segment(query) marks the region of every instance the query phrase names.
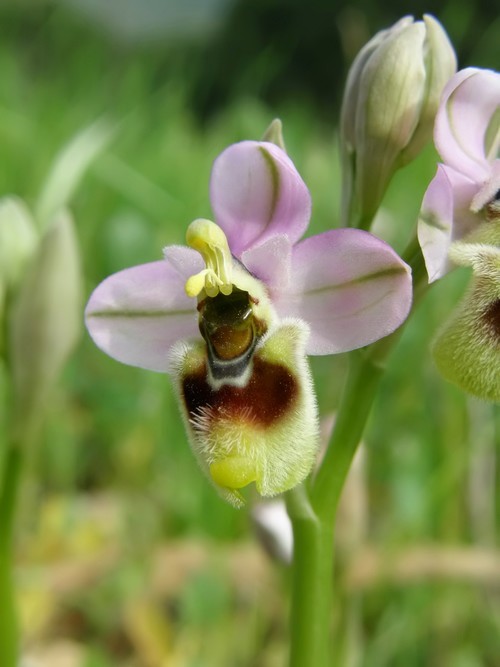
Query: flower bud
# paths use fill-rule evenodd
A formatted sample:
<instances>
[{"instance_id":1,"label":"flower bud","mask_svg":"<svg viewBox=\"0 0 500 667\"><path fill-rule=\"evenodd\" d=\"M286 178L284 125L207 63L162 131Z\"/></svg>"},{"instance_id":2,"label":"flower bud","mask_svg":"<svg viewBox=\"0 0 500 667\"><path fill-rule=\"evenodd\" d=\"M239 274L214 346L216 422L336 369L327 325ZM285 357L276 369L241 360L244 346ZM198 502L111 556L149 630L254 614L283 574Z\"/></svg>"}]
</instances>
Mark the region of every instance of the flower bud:
<instances>
[{"instance_id":1,"label":"flower bud","mask_svg":"<svg viewBox=\"0 0 500 667\"><path fill-rule=\"evenodd\" d=\"M500 402L500 248L490 245L457 242L451 246L450 257L455 263L472 266L473 272L472 284L462 301L435 340L433 347L434 359L442 375L468 392L483 399Z\"/></svg>"},{"instance_id":2,"label":"flower bud","mask_svg":"<svg viewBox=\"0 0 500 667\"><path fill-rule=\"evenodd\" d=\"M9 326L9 358L12 369L18 432L16 436L22 440L29 438L37 427L41 409L45 404L47 396L76 341L81 329L81 280L79 254L73 222L68 213L60 213L46 230L39 244L13 303Z\"/></svg>"},{"instance_id":3,"label":"flower bud","mask_svg":"<svg viewBox=\"0 0 500 667\"><path fill-rule=\"evenodd\" d=\"M258 539L267 553L272 557L284 563L288 564L292 562L293 554L293 534L291 521L286 508L285 501L281 497L280 499L256 503L252 508L251 515L253 523Z\"/></svg>"},{"instance_id":4,"label":"flower bud","mask_svg":"<svg viewBox=\"0 0 500 667\"><path fill-rule=\"evenodd\" d=\"M282 124L281 119L275 118L268 127L265 132L262 138L262 141L269 142L274 144L286 152L286 149L283 134Z\"/></svg>"},{"instance_id":5,"label":"flower bud","mask_svg":"<svg viewBox=\"0 0 500 667\"><path fill-rule=\"evenodd\" d=\"M412 17L404 17L391 28L380 32L360 51L351 68L347 81L341 115L341 148L345 181L343 189L343 223L368 228L378 208L389 183L396 170L413 159L431 138L433 122L444 85L456 70L456 58L448 37L439 23L431 16L425 15L423 21L414 22Z\"/></svg>"},{"instance_id":6,"label":"flower bud","mask_svg":"<svg viewBox=\"0 0 500 667\"><path fill-rule=\"evenodd\" d=\"M38 242L38 235L34 222L28 209L21 200L13 197L5 197L0 202L0 284L6 289L10 289L16 286L21 278L25 267Z\"/></svg>"}]
</instances>

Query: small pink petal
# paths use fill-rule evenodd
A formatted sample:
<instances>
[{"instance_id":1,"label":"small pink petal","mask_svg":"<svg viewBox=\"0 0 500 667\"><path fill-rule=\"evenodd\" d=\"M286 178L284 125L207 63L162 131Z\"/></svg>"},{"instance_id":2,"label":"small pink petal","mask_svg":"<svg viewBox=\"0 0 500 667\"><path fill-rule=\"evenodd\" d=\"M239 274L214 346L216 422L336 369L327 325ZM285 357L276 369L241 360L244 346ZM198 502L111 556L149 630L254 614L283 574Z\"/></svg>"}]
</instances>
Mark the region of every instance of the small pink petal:
<instances>
[{"instance_id":1,"label":"small pink petal","mask_svg":"<svg viewBox=\"0 0 500 667\"><path fill-rule=\"evenodd\" d=\"M227 236L232 253L239 258L242 252L274 235L285 233L293 244L301 237L308 225L311 211L311 200L309 192L293 163L283 150L270 142L245 141L229 146L215 161L211 175L210 196L216 222L222 227Z\"/></svg>"},{"instance_id":2,"label":"small pink petal","mask_svg":"<svg viewBox=\"0 0 500 667\"><path fill-rule=\"evenodd\" d=\"M201 255L193 249L186 246L174 245L163 248L163 256L172 267L177 270L184 283L190 277L204 269L205 265Z\"/></svg>"},{"instance_id":3,"label":"small pink petal","mask_svg":"<svg viewBox=\"0 0 500 667\"><path fill-rule=\"evenodd\" d=\"M428 274L430 283L443 276L449 270L448 255L449 247L453 240L459 239L471 232L478 225L478 218L468 209L477 187L476 183L455 170L444 165L438 165L437 173L429 185L423 199L418 225L418 237Z\"/></svg>"},{"instance_id":4,"label":"small pink petal","mask_svg":"<svg viewBox=\"0 0 500 667\"><path fill-rule=\"evenodd\" d=\"M271 295L276 291L280 292L288 287L290 276L290 268L292 249L292 245L288 237L284 235L277 235L269 238L261 244L254 246L248 250L244 251L241 256L241 261L248 270L259 279L265 283L270 290Z\"/></svg>"},{"instance_id":5,"label":"small pink petal","mask_svg":"<svg viewBox=\"0 0 500 667\"><path fill-rule=\"evenodd\" d=\"M489 175L489 163L485 151L485 134L494 113L500 106L500 74L490 70L468 68L458 72L446 85L436 118L434 136L435 145L444 162L459 172L478 182L484 181Z\"/></svg>"},{"instance_id":6,"label":"small pink petal","mask_svg":"<svg viewBox=\"0 0 500 667\"><path fill-rule=\"evenodd\" d=\"M86 324L94 343L110 356L123 363L165 373L168 367L168 351L177 340L198 336L196 303L184 293L185 279L167 259L126 269L110 276L97 286L90 298L85 311Z\"/></svg>"},{"instance_id":7,"label":"small pink petal","mask_svg":"<svg viewBox=\"0 0 500 667\"><path fill-rule=\"evenodd\" d=\"M492 163L489 178L475 195L471 203L471 211L478 212L496 197L496 195L500 190L500 159L497 159Z\"/></svg>"},{"instance_id":8,"label":"small pink petal","mask_svg":"<svg viewBox=\"0 0 500 667\"><path fill-rule=\"evenodd\" d=\"M281 295L275 304L279 314L296 316L308 322L311 332L307 350L308 354L330 354L343 352L364 346L387 335L399 327L408 315L412 299L412 286L410 269L389 245L367 232L355 229L335 229L304 240L294 247L292 257L291 283L289 291Z\"/></svg>"}]
</instances>

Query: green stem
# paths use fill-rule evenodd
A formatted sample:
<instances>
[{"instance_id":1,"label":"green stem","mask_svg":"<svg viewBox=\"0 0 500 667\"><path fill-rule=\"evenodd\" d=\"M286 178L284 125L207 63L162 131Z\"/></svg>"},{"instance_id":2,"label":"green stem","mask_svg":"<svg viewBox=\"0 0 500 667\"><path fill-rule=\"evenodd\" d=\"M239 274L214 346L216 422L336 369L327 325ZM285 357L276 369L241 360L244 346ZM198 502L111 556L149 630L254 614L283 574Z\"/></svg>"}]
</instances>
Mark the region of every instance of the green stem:
<instances>
[{"instance_id":1,"label":"green stem","mask_svg":"<svg viewBox=\"0 0 500 667\"><path fill-rule=\"evenodd\" d=\"M5 667L17 667L19 654L19 642L17 618L15 607L15 596L13 576L13 537L15 512L18 489L22 465L21 449L16 445L12 445L5 453L2 472L2 483L0 489L0 607L1 611L0 630L0 666Z\"/></svg>"},{"instance_id":2,"label":"green stem","mask_svg":"<svg viewBox=\"0 0 500 667\"><path fill-rule=\"evenodd\" d=\"M311 503L315 513L325 521L334 521L341 493L373 404L384 369L387 358L404 330L404 324L390 335L362 350L356 350L350 353L350 364L349 375L337 414L334 428L327 451L313 483L311 494ZM412 269L413 289L413 308L424 295L428 286L424 263L417 237L414 236L402 256Z\"/></svg>"},{"instance_id":3,"label":"green stem","mask_svg":"<svg viewBox=\"0 0 500 667\"><path fill-rule=\"evenodd\" d=\"M336 417L335 425L329 446L313 483L311 494L311 502L315 511L324 521L334 522L337 507L341 492L371 409L383 371L382 366L372 360L371 356L355 350L350 355L350 368L347 382Z\"/></svg>"},{"instance_id":4,"label":"green stem","mask_svg":"<svg viewBox=\"0 0 500 667\"><path fill-rule=\"evenodd\" d=\"M338 501L366 422L383 369L367 355L360 352L353 352L348 380L337 415L330 445L315 479L309 497L302 486L289 493L287 499L288 512L292 522L294 538L294 550L291 623L291 648L290 667L332 667L331 626L331 611L333 596L334 525Z\"/></svg>"},{"instance_id":5,"label":"green stem","mask_svg":"<svg viewBox=\"0 0 500 667\"><path fill-rule=\"evenodd\" d=\"M287 505L293 528L294 538L294 551L291 622L291 648L290 667L332 667L330 631L331 607L333 596L333 543L335 519L342 490L370 413L384 369L386 359L401 335L404 327L400 327L396 332L364 349L351 352L348 378L336 417L334 428L328 449L313 481L308 495L303 486L287 494ZM415 237L402 256L412 267L414 303L425 293L426 275L421 252Z\"/></svg>"},{"instance_id":6,"label":"green stem","mask_svg":"<svg viewBox=\"0 0 500 667\"><path fill-rule=\"evenodd\" d=\"M330 631L333 588L333 540L334 523L323 523L313 512L303 487L299 487L287 494L287 505L293 528L294 538L294 559L292 579L292 593L290 651L290 667L331 667ZM298 493L302 496L298 502L297 497Z\"/></svg>"},{"instance_id":7,"label":"green stem","mask_svg":"<svg viewBox=\"0 0 500 667\"><path fill-rule=\"evenodd\" d=\"M292 522L294 539L294 555L292 589L290 667L332 667L331 622L331 612L333 597L334 528L336 511L342 488L364 428L383 369L373 362L370 357L359 352L353 352L348 380L337 416L330 445L308 496L303 486L288 493L287 500L288 512Z\"/></svg>"}]
</instances>

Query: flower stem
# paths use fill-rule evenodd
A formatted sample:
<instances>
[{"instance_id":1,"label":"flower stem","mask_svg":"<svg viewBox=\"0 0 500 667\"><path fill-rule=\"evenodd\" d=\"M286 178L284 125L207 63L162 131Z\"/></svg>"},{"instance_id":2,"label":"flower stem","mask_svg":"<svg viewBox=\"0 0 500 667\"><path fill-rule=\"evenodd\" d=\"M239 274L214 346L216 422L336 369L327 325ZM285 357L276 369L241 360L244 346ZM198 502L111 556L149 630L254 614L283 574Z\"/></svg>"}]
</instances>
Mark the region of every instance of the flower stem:
<instances>
[{"instance_id":1,"label":"flower stem","mask_svg":"<svg viewBox=\"0 0 500 667\"><path fill-rule=\"evenodd\" d=\"M303 486L287 494L287 509L292 522L294 538L294 551L291 624L291 646L290 667L333 667L330 633L331 606L333 599L333 565L334 549L333 544L335 520L340 496L372 407L384 369L386 359L401 335L404 327L400 327L397 331L364 349L351 352L348 378L337 414L329 446L308 493ZM416 237L409 245L403 256L412 268L414 304L423 296L427 282L423 259Z\"/></svg>"},{"instance_id":2,"label":"flower stem","mask_svg":"<svg viewBox=\"0 0 500 667\"><path fill-rule=\"evenodd\" d=\"M334 529L336 512L342 489L363 431L383 370L367 355L358 351L352 353L349 376L337 416L329 448L314 480L309 497L304 486L287 493L287 509L292 522L294 539L294 555L292 589L290 667L332 667L331 614L333 594Z\"/></svg>"},{"instance_id":3,"label":"flower stem","mask_svg":"<svg viewBox=\"0 0 500 667\"><path fill-rule=\"evenodd\" d=\"M292 522L294 537L294 559L292 579L291 633L290 642L290 667L331 667L330 642L331 613L333 590L333 522L324 523L313 512L303 486L287 493L287 507ZM298 494L303 496L297 503Z\"/></svg>"},{"instance_id":4,"label":"flower stem","mask_svg":"<svg viewBox=\"0 0 500 667\"><path fill-rule=\"evenodd\" d=\"M13 576L13 534L16 503L22 464L21 448L13 443L5 452L3 464L0 491L0 607L1 611L0 630L0 666L5 667L16 667L18 663L19 643L17 618L15 608L15 598Z\"/></svg>"},{"instance_id":5,"label":"flower stem","mask_svg":"<svg viewBox=\"0 0 500 667\"><path fill-rule=\"evenodd\" d=\"M380 379L383 373L383 367L373 361L370 355L359 351L355 351L350 354L350 365L348 378L338 411L330 443L313 483L311 494L311 502L315 512L325 521L334 522L337 508L343 486L359 443L375 397Z\"/></svg>"}]
</instances>

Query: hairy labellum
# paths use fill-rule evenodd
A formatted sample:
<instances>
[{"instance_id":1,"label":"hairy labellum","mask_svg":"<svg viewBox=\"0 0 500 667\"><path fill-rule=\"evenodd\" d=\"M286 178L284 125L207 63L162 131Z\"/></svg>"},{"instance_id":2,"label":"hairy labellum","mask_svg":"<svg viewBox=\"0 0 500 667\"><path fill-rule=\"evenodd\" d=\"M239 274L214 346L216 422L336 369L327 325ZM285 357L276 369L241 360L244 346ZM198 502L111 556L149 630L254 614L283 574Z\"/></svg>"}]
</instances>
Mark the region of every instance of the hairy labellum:
<instances>
[{"instance_id":1,"label":"hairy labellum","mask_svg":"<svg viewBox=\"0 0 500 667\"><path fill-rule=\"evenodd\" d=\"M298 319L278 320L264 286L239 263L225 255L224 241L212 223L198 221L189 234L190 241L206 259L207 269L187 281L188 289L200 288L198 299L199 326L203 341L179 344L172 353L172 371L177 379L177 387L191 445L201 465L223 497L238 506L244 502L239 490L254 481L260 495L271 496L289 489L304 479L314 464L318 440L318 422L316 404L305 351L309 331L307 325Z\"/></svg>"},{"instance_id":2,"label":"hairy labellum","mask_svg":"<svg viewBox=\"0 0 500 667\"><path fill-rule=\"evenodd\" d=\"M188 345L182 344L174 352L173 369L177 379L181 405L192 447L201 465L223 497L238 506L244 501L239 490L254 481L260 495L270 496L283 492L303 480L314 464L318 441L318 423L316 403L305 351L308 333L307 326L296 320L285 320L259 339L240 382L236 384L232 376L214 381L209 371L209 358L206 346L202 343Z\"/></svg>"},{"instance_id":3,"label":"hairy labellum","mask_svg":"<svg viewBox=\"0 0 500 667\"><path fill-rule=\"evenodd\" d=\"M444 377L458 385L465 390L483 399L500 402L500 249L495 246L457 242L452 247L452 258L457 263L473 266L473 277L471 285L460 304L438 334L433 345L433 354L438 367Z\"/></svg>"}]
</instances>

